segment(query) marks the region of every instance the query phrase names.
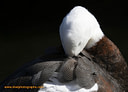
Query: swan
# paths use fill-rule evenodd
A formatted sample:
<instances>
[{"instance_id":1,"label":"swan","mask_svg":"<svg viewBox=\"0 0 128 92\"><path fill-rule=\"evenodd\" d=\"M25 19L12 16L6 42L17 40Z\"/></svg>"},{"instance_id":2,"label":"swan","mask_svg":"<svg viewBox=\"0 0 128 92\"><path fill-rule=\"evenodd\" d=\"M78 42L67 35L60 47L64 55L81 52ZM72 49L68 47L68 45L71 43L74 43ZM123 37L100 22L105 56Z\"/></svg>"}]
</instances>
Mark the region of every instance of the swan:
<instances>
[{"instance_id":1,"label":"swan","mask_svg":"<svg viewBox=\"0 0 128 92\"><path fill-rule=\"evenodd\" d=\"M120 83L123 88L127 88L127 83L124 81L128 80L128 66L125 60L117 46L106 36L104 34L101 29L99 24L95 17L85 8L81 6L76 6L65 16L60 26L60 28L59 30L61 42L66 55L69 57L77 56L83 51L81 50L86 50L90 55L93 59L94 63L95 62L108 72L113 77Z\"/></svg>"},{"instance_id":2,"label":"swan","mask_svg":"<svg viewBox=\"0 0 128 92\"><path fill-rule=\"evenodd\" d=\"M81 6L75 6L66 16L61 23L59 33L60 31L60 36L64 52L59 50L56 51L52 53L36 59L21 68L15 73L4 81L0 83L0 91L4 92L9 91L14 89L5 89L4 86L11 85L31 85L40 86L40 85L44 88L33 89L29 89L30 91L37 92L98 92L108 91L115 92L123 92L120 88L120 83L122 88L127 88L127 81L128 79L126 75L128 75L128 70L127 65L122 55L116 45L104 35L95 17L85 8ZM28 91L28 89L15 89L13 90L18 90L18 92ZM82 56L77 58L73 57L74 56ZM66 79L66 81L62 82L60 82L64 79ZM69 57L67 58L66 56L65 58L65 54ZM78 63L75 65L76 61ZM82 53L83 55L79 54Z\"/></svg>"}]
</instances>

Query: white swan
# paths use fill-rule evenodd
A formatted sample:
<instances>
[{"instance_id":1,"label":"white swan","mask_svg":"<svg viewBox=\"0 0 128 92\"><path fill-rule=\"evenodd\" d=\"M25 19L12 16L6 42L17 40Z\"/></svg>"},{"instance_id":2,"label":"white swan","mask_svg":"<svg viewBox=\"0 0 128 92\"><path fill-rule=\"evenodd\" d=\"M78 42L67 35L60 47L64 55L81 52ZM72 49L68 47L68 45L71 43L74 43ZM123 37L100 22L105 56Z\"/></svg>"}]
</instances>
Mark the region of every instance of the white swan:
<instances>
[{"instance_id":1,"label":"white swan","mask_svg":"<svg viewBox=\"0 0 128 92\"><path fill-rule=\"evenodd\" d=\"M96 19L88 10L81 6L77 6L73 8L64 18L60 26L60 31L59 29L60 34L60 38L61 38L62 45L67 56L77 56L85 47L88 48L89 48L95 45L104 35Z\"/></svg>"},{"instance_id":2,"label":"white swan","mask_svg":"<svg viewBox=\"0 0 128 92\"><path fill-rule=\"evenodd\" d=\"M73 8L64 18L60 26L60 36L63 47L65 52L67 56L77 56L86 46L86 48L90 48L96 44L104 35L100 28L100 27L97 21L93 15L86 9L85 8L80 6L77 6ZM59 80L55 76L50 78L50 81L48 81L45 83L44 84L44 88L42 88L37 92L93 92L98 90L98 84L96 83L91 87L93 88L88 89L82 88L77 84L76 80L74 80L70 82L66 83L62 83L58 81Z\"/></svg>"}]
</instances>

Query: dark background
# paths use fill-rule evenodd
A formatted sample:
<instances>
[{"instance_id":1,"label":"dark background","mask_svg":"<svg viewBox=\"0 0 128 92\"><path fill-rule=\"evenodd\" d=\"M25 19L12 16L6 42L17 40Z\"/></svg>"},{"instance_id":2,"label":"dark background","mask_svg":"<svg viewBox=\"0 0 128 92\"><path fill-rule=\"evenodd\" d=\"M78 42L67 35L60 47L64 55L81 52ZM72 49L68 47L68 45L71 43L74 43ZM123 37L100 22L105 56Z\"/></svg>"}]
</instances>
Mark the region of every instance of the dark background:
<instances>
[{"instance_id":1,"label":"dark background","mask_svg":"<svg viewBox=\"0 0 128 92\"><path fill-rule=\"evenodd\" d=\"M122 1L116 0L67 0L69 1L63 0L50 0L39 0L31 1L33 0L28 1L18 0L14 1L10 0L7 1L3 0L5 1L0 1L0 82L4 79L18 68L20 67L27 62L28 62L34 59L39 56L43 55L46 48L60 45L59 32L59 26L63 18L74 6L79 5L86 7L97 19L98 20L105 35L109 37L119 48L122 53L128 62L128 59L128 27L128 15L127 4L126 0L120 0Z\"/></svg>"}]
</instances>

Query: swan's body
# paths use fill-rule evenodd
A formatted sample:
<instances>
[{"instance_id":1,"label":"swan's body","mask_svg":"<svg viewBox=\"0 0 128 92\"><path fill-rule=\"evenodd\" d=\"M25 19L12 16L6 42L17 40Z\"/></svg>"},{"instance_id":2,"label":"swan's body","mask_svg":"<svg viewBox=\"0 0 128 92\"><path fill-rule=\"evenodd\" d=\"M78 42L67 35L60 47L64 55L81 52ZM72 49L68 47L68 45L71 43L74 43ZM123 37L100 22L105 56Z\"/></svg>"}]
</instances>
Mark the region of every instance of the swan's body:
<instances>
[{"instance_id":1,"label":"swan's body","mask_svg":"<svg viewBox=\"0 0 128 92\"><path fill-rule=\"evenodd\" d=\"M99 41L104 35L100 28L100 27L96 19L88 10L83 7L79 6L77 6L71 10L64 18L60 26L60 36L62 43L65 53L69 56L77 56L85 47L88 48L89 48L95 45L95 43Z\"/></svg>"},{"instance_id":2,"label":"swan's body","mask_svg":"<svg viewBox=\"0 0 128 92\"><path fill-rule=\"evenodd\" d=\"M88 10L83 7L79 6L78 6L74 8L64 17L64 18L61 25L60 26L60 36L63 48L64 48L65 53L68 57L77 56L83 49L87 51L94 59L95 63L96 62L103 68L113 77L121 84L121 86L127 90L128 90L126 85L128 84L124 81L128 80L127 78L128 72L128 68L127 64L120 51L114 43L105 36L104 35L96 19Z\"/></svg>"}]
</instances>

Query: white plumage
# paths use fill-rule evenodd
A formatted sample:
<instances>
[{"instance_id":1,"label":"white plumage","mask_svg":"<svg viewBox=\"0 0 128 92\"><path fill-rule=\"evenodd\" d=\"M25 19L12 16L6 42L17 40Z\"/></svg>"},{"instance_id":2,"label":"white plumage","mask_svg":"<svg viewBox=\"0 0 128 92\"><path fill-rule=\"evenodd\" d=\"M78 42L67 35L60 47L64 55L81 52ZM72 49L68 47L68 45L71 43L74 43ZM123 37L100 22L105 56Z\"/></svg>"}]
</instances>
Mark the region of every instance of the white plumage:
<instances>
[{"instance_id":1,"label":"white plumage","mask_svg":"<svg viewBox=\"0 0 128 92\"><path fill-rule=\"evenodd\" d=\"M104 35L100 28L100 27L96 19L88 10L83 7L79 6L77 6L73 8L64 18L60 26L60 36L62 44L63 47L66 54L66 55L71 56L77 56L85 47L88 48L89 48L95 45Z\"/></svg>"},{"instance_id":2,"label":"white plumage","mask_svg":"<svg viewBox=\"0 0 128 92\"><path fill-rule=\"evenodd\" d=\"M82 88L77 84L76 80L71 81L66 83L62 83L58 81L57 77L57 73L53 73L55 74L48 80L50 81L47 81L47 82L43 84L44 88L42 88L37 92L97 92L98 90L98 85L96 82L93 87L89 89Z\"/></svg>"}]
</instances>

